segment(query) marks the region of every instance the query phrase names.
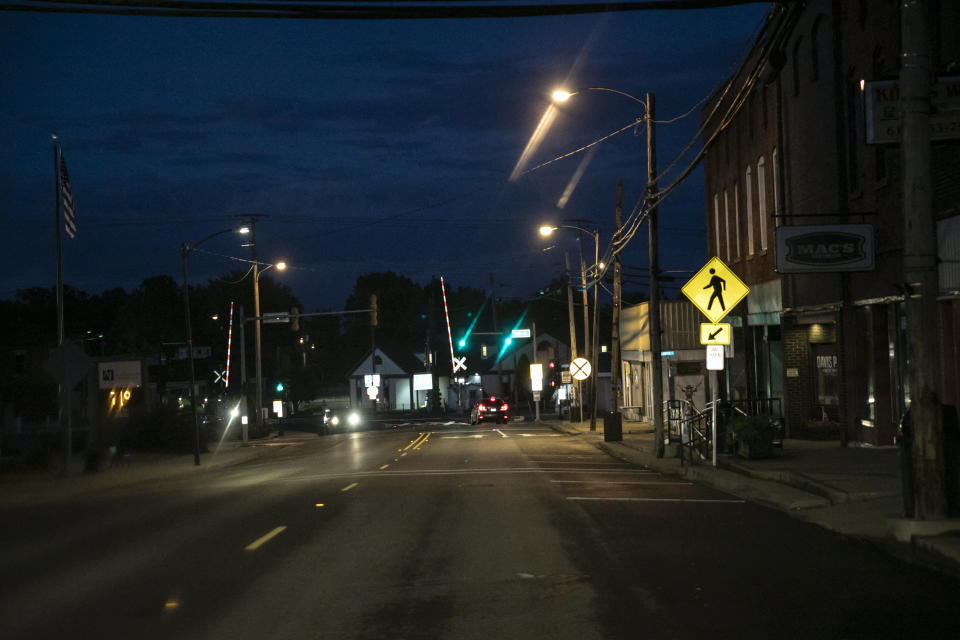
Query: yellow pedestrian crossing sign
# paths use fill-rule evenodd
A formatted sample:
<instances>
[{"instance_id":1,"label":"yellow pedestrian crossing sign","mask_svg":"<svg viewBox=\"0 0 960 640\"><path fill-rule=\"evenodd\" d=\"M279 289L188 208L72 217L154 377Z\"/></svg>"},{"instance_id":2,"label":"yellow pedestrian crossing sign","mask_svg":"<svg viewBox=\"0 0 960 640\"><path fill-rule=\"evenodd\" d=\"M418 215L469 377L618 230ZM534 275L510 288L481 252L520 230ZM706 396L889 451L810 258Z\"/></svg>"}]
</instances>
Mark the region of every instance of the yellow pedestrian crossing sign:
<instances>
[{"instance_id":1,"label":"yellow pedestrian crossing sign","mask_svg":"<svg viewBox=\"0 0 960 640\"><path fill-rule=\"evenodd\" d=\"M749 288L717 257L712 257L705 266L682 287L681 292L713 323L717 323L731 311L749 292Z\"/></svg>"}]
</instances>

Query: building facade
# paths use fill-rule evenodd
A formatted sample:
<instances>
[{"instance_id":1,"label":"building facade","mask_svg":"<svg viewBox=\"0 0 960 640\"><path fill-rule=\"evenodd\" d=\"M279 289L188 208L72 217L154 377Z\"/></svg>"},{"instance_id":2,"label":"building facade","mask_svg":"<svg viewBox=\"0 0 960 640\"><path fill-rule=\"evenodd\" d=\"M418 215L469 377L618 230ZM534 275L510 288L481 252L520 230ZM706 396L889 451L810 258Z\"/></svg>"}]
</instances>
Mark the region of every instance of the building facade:
<instances>
[{"instance_id":1,"label":"building facade","mask_svg":"<svg viewBox=\"0 0 960 640\"><path fill-rule=\"evenodd\" d=\"M903 276L904 220L896 85L900 69L900 4L894 1L860 2L814 0L773 6L766 27L741 68L715 94L703 110L708 252L721 258L752 288L746 302L733 311L735 353L725 376L725 392L732 398L782 398L788 433L814 423L836 423L847 439L875 445L891 444L910 397L905 375L907 328L902 307L906 289ZM936 33L931 46L938 90L932 123L946 129L933 139L931 161L940 270L939 321L943 402L956 405L959 399L957 336L960 325L960 95L960 38L960 2L931 2Z\"/></svg>"}]
</instances>

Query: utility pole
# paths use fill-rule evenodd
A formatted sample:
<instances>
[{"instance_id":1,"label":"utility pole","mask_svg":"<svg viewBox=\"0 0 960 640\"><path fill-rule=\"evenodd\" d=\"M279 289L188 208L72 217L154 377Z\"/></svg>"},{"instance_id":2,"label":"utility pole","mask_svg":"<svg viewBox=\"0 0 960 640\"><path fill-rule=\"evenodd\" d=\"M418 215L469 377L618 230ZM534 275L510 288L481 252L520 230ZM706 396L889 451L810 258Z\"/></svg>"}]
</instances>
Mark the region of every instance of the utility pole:
<instances>
[{"instance_id":1,"label":"utility pole","mask_svg":"<svg viewBox=\"0 0 960 640\"><path fill-rule=\"evenodd\" d=\"M930 59L933 41L931 18L932 1L907 0L901 3L902 64L899 79L902 141L904 233L903 267L906 286L907 368L911 399L910 409L913 437L913 467L914 518L920 520L941 519L947 517L947 504L941 399L939 332L936 300L938 292L936 231L932 201L930 125L932 64Z\"/></svg>"},{"instance_id":2,"label":"utility pole","mask_svg":"<svg viewBox=\"0 0 960 640\"><path fill-rule=\"evenodd\" d=\"M620 239L620 232L622 225L622 198L623 184L622 179L618 179L616 196L615 217L615 231L614 239L612 244L615 250L613 268L614 272L611 337L611 412L614 420L619 420L619 410L621 403L620 382L621 374L620 337L619 326L621 307L621 254L617 249Z\"/></svg>"},{"instance_id":3,"label":"utility pole","mask_svg":"<svg viewBox=\"0 0 960 640\"><path fill-rule=\"evenodd\" d=\"M592 358L590 352L591 346L590 333L589 329L590 325L589 318L589 306L587 289L586 268L582 246L582 234L578 232L578 243L580 251L581 267L581 284L583 303L584 331L584 356L587 360L592 362ZM581 381L579 385L580 409L580 421L584 421L583 408L583 386Z\"/></svg>"},{"instance_id":4,"label":"utility pole","mask_svg":"<svg viewBox=\"0 0 960 640\"><path fill-rule=\"evenodd\" d=\"M567 281L567 292L570 332L570 338L571 350L570 357L571 363L577 356L577 347L572 285L569 253L565 251L565 257ZM571 380L571 386L570 416L572 421L573 413L573 407L575 406L573 389L576 388ZM575 399L579 402L581 394L577 393Z\"/></svg>"},{"instance_id":5,"label":"utility pole","mask_svg":"<svg viewBox=\"0 0 960 640\"><path fill-rule=\"evenodd\" d=\"M599 294L601 273L599 257L599 231L596 227L593 233L595 242L594 283L594 309L592 355L593 361L593 367L591 388L592 392L591 403L591 420L590 431L596 431L596 424L598 397L599 359Z\"/></svg>"},{"instance_id":6,"label":"utility pole","mask_svg":"<svg viewBox=\"0 0 960 640\"><path fill-rule=\"evenodd\" d=\"M650 298L648 307L649 317L652 379L655 452L656 457L663 458L665 451L663 413L662 409L663 389L661 353L659 275L658 224L658 214L655 200L658 196L657 189L656 135L655 130L655 97L653 93L646 93L646 121L648 174L647 179L647 201L654 204L650 205L648 213L649 253L649 274Z\"/></svg>"},{"instance_id":7,"label":"utility pole","mask_svg":"<svg viewBox=\"0 0 960 640\"><path fill-rule=\"evenodd\" d=\"M259 274L256 241L256 217L252 215L250 220L251 232L251 250L253 265L254 298L255 328L255 362L256 384L255 394L256 408L256 425L261 428L263 423L262 406L262 376L261 343L261 321L259 286Z\"/></svg>"}]
</instances>

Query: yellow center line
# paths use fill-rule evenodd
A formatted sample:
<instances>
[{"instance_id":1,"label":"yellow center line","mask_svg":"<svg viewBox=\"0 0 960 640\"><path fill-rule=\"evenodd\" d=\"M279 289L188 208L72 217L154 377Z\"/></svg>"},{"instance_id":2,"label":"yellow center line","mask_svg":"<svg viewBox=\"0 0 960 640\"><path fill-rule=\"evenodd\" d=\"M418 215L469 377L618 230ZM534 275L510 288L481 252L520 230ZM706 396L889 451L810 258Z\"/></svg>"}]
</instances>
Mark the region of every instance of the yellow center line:
<instances>
[{"instance_id":1,"label":"yellow center line","mask_svg":"<svg viewBox=\"0 0 960 640\"><path fill-rule=\"evenodd\" d=\"M416 445L419 440L424 437L425 433L420 433L416 439L406 446L402 451L406 451L412 447Z\"/></svg>"},{"instance_id":2,"label":"yellow center line","mask_svg":"<svg viewBox=\"0 0 960 640\"><path fill-rule=\"evenodd\" d=\"M428 433L427 433L425 437L414 447L414 450L419 450L420 446L424 444L428 439L431 434L432 436L432 432Z\"/></svg>"},{"instance_id":3,"label":"yellow center line","mask_svg":"<svg viewBox=\"0 0 960 640\"><path fill-rule=\"evenodd\" d=\"M245 551L254 551L267 542L284 531L288 527L284 526L279 526L274 529L245 547Z\"/></svg>"},{"instance_id":4,"label":"yellow center line","mask_svg":"<svg viewBox=\"0 0 960 640\"><path fill-rule=\"evenodd\" d=\"M381 466L380 465L379 470L383 470L389 467L389 464L385 464Z\"/></svg>"},{"instance_id":5,"label":"yellow center line","mask_svg":"<svg viewBox=\"0 0 960 640\"><path fill-rule=\"evenodd\" d=\"M359 485L355 482L348 485L341 489L342 493L350 490Z\"/></svg>"}]
</instances>

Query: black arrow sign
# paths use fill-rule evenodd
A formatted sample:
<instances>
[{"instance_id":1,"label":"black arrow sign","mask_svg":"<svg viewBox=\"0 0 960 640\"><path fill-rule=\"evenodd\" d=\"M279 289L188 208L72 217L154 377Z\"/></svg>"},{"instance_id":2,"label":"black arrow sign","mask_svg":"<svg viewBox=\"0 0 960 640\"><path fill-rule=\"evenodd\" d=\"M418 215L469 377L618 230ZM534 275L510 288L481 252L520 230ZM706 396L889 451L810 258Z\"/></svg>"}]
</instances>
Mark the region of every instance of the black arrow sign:
<instances>
[{"instance_id":1,"label":"black arrow sign","mask_svg":"<svg viewBox=\"0 0 960 640\"><path fill-rule=\"evenodd\" d=\"M723 327L720 327L714 332L708 335L708 340L712 340L716 339L719 334L723 331Z\"/></svg>"}]
</instances>

